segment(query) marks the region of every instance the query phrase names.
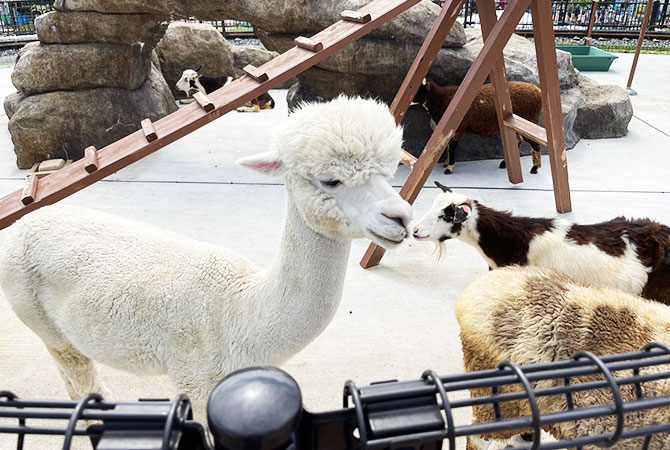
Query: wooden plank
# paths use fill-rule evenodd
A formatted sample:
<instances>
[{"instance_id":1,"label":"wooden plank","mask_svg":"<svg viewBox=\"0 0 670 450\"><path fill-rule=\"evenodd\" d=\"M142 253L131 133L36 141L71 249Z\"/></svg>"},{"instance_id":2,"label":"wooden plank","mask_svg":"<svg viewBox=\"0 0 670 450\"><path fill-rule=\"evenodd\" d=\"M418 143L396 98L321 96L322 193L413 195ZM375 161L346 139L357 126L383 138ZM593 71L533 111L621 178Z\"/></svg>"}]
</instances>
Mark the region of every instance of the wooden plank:
<instances>
[{"instance_id":1,"label":"wooden plank","mask_svg":"<svg viewBox=\"0 0 670 450\"><path fill-rule=\"evenodd\" d=\"M249 64L242 69L245 73L256 81L260 83L266 82L269 78L267 73L261 69Z\"/></svg>"},{"instance_id":2,"label":"wooden plank","mask_svg":"<svg viewBox=\"0 0 670 450\"><path fill-rule=\"evenodd\" d=\"M492 69L495 63L529 5L530 0L510 0L500 19L493 28L480 53L468 71L463 81L451 101L441 120L437 125L422 154L418 159L400 192L401 196L409 202L413 203L445 148L455 133L458 126L467 112L476 94ZM377 265L385 252L383 248L372 243L366 252L360 264L365 268ZM451 3L461 2L457 0L449 0L443 8L450 8ZM451 16L448 20L456 20Z\"/></svg>"},{"instance_id":3,"label":"wooden plank","mask_svg":"<svg viewBox=\"0 0 670 450\"><path fill-rule=\"evenodd\" d=\"M200 92L195 92L193 96L197 103L202 107L205 112L210 112L214 110L215 106L208 97Z\"/></svg>"},{"instance_id":4,"label":"wooden plank","mask_svg":"<svg viewBox=\"0 0 670 450\"><path fill-rule=\"evenodd\" d=\"M370 14L373 20L363 25L340 20L311 38L323 42L324 48L321 52L306 52L296 46L262 66L269 75L269 81L261 85L249 77L242 77L209 94L216 108L208 114L196 103L187 106L155 122L158 139L148 143L141 129L99 150L98 155L99 163L98 170L89 175L84 169L84 161L80 160L70 166L52 174L40 182L40 196L36 201L24 207L20 200L21 190L11 193L0 199L0 229L8 226L27 213L40 207L52 204L114 173L207 124L286 81L328 57L419 2L419 0L375 0L359 10Z\"/></svg>"},{"instance_id":5,"label":"wooden plank","mask_svg":"<svg viewBox=\"0 0 670 450\"><path fill-rule=\"evenodd\" d=\"M23 205L29 205L35 201L38 184L38 177L34 174L29 174L26 179L26 183L21 193L21 201Z\"/></svg>"},{"instance_id":6,"label":"wooden plank","mask_svg":"<svg viewBox=\"0 0 670 450\"><path fill-rule=\"evenodd\" d=\"M323 49L323 43L308 38L306 37L300 36L296 38L295 37L294 42L298 47L312 51L319 51Z\"/></svg>"},{"instance_id":7,"label":"wooden plank","mask_svg":"<svg viewBox=\"0 0 670 450\"><path fill-rule=\"evenodd\" d=\"M585 40L585 46L589 46L595 19L596 14L598 7L599 0L593 0L591 10L589 23Z\"/></svg>"},{"instance_id":8,"label":"wooden plank","mask_svg":"<svg viewBox=\"0 0 670 450\"><path fill-rule=\"evenodd\" d=\"M558 212L565 213L572 210L571 205L567 166L567 156L564 138L563 124L556 53L551 4L545 0L533 0L530 4L533 24L534 36L543 106L545 129L547 137L547 146L550 162L556 207Z\"/></svg>"},{"instance_id":9,"label":"wooden plank","mask_svg":"<svg viewBox=\"0 0 670 450\"><path fill-rule=\"evenodd\" d=\"M390 109L395 118L397 123L401 123L411 102L451 29L465 0L453 0L445 4L423 43L395 97L391 104Z\"/></svg>"},{"instance_id":10,"label":"wooden plank","mask_svg":"<svg viewBox=\"0 0 670 450\"><path fill-rule=\"evenodd\" d=\"M514 184L521 183L523 179L520 161L519 144L516 134L513 130L504 126L504 119L514 114L508 86L503 54L501 53L494 64L490 74L491 82L495 92L494 101L498 123L501 134L504 158L506 165L509 181ZM477 8L480 17L483 40L486 41L497 20L495 0L476 0Z\"/></svg>"},{"instance_id":11,"label":"wooden plank","mask_svg":"<svg viewBox=\"0 0 670 450\"><path fill-rule=\"evenodd\" d=\"M147 118L141 121L141 125L145 138L148 142L152 142L156 140L158 136L155 128L151 120Z\"/></svg>"},{"instance_id":12,"label":"wooden plank","mask_svg":"<svg viewBox=\"0 0 670 450\"><path fill-rule=\"evenodd\" d=\"M417 160L417 158L411 154L404 150L401 159L401 163L407 167L411 169L413 167Z\"/></svg>"},{"instance_id":13,"label":"wooden plank","mask_svg":"<svg viewBox=\"0 0 670 450\"><path fill-rule=\"evenodd\" d=\"M546 130L542 127L515 114L504 119L504 126L520 134L525 137L546 147L548 147Z\"/></svg>"},{"instance_id":14,"label":"wooden plank","mask_svg":"<svg viewBox=\"0 0 670 450\"><path fill-rule=\"evenodd\" d=\"M364 24L370 22L371 18L370 14L361 12L359 11L345 10L341 12L341 18L344 20Z\"/></svg>"},{"instance_id":15,"label":"wooden plank","mask_svg":"<svg viewBox=\"0 0 670 450\"><path fill-rule=\"evenodd\" d=\"M98 169L98 159L97 150L94 146L90 146L85 149L84 162L84 168L88 173L92 173Z\"/></svg>"},{"instance_id":16,"label":"wooden plank","mask_svg":"<svg viewBox=\"0 0 670 450\"><path fill-rule=\"evenodd\" d=\"M649 19L652 8L652 0L648 0L646 6L645 13L642 24L640 34L638 40L632 65L627 84L627 88L631 89L632 84L639 56L644 39L645 34Z\"/></svg>"}]
</instances>

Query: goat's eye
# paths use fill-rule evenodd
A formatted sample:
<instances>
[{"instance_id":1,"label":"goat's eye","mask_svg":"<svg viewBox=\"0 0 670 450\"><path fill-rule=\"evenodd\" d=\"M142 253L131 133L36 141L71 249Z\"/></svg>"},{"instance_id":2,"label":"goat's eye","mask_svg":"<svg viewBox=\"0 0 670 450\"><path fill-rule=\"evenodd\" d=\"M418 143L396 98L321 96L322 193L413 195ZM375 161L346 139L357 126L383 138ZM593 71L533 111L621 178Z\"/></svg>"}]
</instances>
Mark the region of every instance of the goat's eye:
<instances>
[{"instance_id":1,"label":"goat's eye","mask_svg":"<svg viewBox=\"0 0 670 450\"><path fill-rule=\"evenodd\" d=\"M341 180L327 179L325 180L321 180L321 184L327 187L333 188L338 186L341 184Z\"/></svg>"}]
</instances>

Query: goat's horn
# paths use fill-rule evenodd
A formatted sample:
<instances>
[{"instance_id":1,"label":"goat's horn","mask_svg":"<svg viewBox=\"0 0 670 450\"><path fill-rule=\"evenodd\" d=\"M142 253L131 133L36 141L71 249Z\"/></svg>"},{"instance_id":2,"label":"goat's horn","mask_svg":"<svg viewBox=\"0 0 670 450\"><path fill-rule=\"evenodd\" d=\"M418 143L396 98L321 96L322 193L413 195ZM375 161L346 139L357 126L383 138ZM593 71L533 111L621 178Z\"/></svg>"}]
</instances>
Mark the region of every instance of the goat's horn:
<instances>
[{"instance_id":1,"label":"goat's horn","mask_svg":"<svg viewBox=\"0 0 670 450\"><path fill-rule=\"evenodd\" d=\"M440 188L443 192L452 192L452 190L446 186L437 181L435 181L435 185Z\"/></svg>"}]
</instances>

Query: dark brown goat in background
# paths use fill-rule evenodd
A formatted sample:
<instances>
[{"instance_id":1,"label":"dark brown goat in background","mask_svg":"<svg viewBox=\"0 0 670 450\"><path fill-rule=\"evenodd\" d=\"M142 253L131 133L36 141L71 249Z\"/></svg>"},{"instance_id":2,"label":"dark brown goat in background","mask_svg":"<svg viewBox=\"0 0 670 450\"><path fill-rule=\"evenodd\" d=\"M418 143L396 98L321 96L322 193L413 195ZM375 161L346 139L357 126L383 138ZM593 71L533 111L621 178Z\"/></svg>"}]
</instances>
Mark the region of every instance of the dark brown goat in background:
<instances>
[{"instance_id":1,"label":"dark brown goat in background","mask_svg":"<svg viewBox=\"0 0 670 450\"><path fill-rule=\"evenodd\" d=\"M480 89L447 148L448 155L444 163L446 175L453 172L455 163L455 151L458 143L465 133L468 132L487 137L499 135L500 131L495 108L495 93L491 84L485 84ZM431 118L431 127L435 127L442 117L459 86L440 86L430 79L425 79L414 98L414 102L422 105L428 112ZM512 81L508 83L513 112L517 115L538 125L542 108L541 91L537 86L529 83ZM533 164L530 172L535 174L541 166L541 154L540 145L517 134L519 141L526 140L532 148ZM499 167L505 168L504 160Z\"/></svg>"}]
</instances>

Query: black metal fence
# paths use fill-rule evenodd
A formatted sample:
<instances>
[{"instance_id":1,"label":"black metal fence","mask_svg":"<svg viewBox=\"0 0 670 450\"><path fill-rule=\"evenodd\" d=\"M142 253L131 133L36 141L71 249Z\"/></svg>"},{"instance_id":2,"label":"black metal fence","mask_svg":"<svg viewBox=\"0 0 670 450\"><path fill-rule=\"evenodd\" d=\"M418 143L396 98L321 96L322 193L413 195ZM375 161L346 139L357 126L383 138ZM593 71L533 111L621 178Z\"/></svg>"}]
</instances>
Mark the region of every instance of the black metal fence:
<instances>
[{"instance_id":1,"label":"black metal fence","mask_svg":"<svg viewBox=\"0 0 670 450\"><path fill-rule=\"evenodd\" d=\"M53 8L53 0L30 1L24 0L0 0L0 36L17 36L35 34L34 19L38 16L52 10Z\"/></svg>"},{"instance_id":2,"label":"black metal fence","mask_svg":"<svg viewBox=\"0 0 670 450\"><path fill-rule=\"evenodd\" d=\"M595 3L594 35L618 36L635 35L639 34L646 8L646 1L640 0L631 2L608 0ZM591 15L594 9L594 2L586 0L578 1L552 1L555 34L586 35ZM670 0L654 0L647 30L650 36L670 37ZM475 0L467 0L458 18L464 26L480 25ZM526 13L517 28L517 32L532 32L532 24L530 14ZM509 0L498 0L495 7L501 15ZM443 4L445 0L434 0L439 4Z\"/></svg>"}]
</instances>

